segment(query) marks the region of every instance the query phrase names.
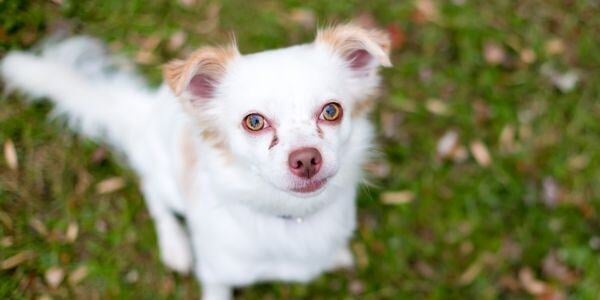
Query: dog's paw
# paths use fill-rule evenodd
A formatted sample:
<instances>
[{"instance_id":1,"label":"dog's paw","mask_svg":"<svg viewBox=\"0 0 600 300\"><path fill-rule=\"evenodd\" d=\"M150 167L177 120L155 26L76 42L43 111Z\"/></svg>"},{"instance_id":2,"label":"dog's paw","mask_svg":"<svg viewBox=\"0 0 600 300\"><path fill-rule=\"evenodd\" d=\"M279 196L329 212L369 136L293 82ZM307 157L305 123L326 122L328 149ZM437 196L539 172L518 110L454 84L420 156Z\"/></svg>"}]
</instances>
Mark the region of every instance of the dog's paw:
<instances>
[{"instance_id":1,"label":"dog's paw","mask_svg":"<svg viewBox=\"0 0 600 300\"><path fill-rule=\"evenodd\" d=\"M345 247L338 251L334 259L333 265L333 269L350 269L354 267L354 259L351 251L346 247Z\"/></svg>"},{"instance_id":2,"label":"dog's paw","mask_svg":"<svg viewBox=\"0 0 600 300\"><path fill-rule=\"evenodd\" d=\"M169 268L177 272L184 274L188 274L193 268L193 256L189 239L187 234L180 224L167 223L158 225L158 236L161 261Z\"/></svg>"}]
</instances>

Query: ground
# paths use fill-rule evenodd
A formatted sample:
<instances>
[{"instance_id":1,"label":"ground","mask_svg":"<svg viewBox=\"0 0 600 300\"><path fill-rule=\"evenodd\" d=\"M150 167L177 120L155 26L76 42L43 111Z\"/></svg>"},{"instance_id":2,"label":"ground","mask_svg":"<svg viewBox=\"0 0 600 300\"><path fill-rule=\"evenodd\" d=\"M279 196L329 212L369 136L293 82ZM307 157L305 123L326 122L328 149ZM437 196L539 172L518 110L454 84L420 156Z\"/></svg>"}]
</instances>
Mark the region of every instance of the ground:
<instances>
[{"instance_id":1,"label":"ground","mask_svg":"<svg viewBox=\"0 0 600 300\"><path fill-rule=\"evenodd\" d=\"M600 2L592 0L546 1L431 1L232 1L192 0L170 1L115 0L93 1L34 1L0 0L0 57L10 50L29 48L49 34L59 32L83 33L102 38L112 49L134 59L152 84L160 83L160 64L202 45L225 43L235 31L241 52L248 53L312 40L316 26L355 19L361 25L382 27L393 36L393 68L383 71L384 87L373 118L378 125L380 154L369 167L371 184L362 186L359 199L359 227L351 246L357 262L355 269L326 274L309 284L265 284L243 289L236 295L240 299L492 299L496 298L525 299L598 299L600 284ZM0 140L3 156L0 160L0 299L197 298L200 290L192 277L171 273L159 261L153 227L140 195L135 174L119 163L120 159L101 145L69 133L61 119L48 119L49 103L26 105L19 94L4 94L0 99Z\"/></svg>"}]
</instances>

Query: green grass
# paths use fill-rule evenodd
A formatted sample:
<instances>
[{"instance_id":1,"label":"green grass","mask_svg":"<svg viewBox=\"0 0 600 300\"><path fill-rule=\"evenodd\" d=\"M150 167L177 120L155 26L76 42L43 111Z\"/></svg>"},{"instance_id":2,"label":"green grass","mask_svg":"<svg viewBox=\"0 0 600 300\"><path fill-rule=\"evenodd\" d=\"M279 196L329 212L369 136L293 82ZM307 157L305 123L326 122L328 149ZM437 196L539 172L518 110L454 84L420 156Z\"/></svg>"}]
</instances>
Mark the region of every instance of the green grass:
<instances>
[{"instance_id":1,"label":"green grass","mask_svg":"<svg viewBox=\"0 0 600 300\"><path fill-rule=\"evenodd\" d=\"M177 1L65 1L61 6L49 1L0 0L0 56L10 50L28 48L57 28L69 27L74 32L97 36L122 53L134 57L154 40L158 44L140 68L154 85L160 82L159 64L202 45L225 42L233 30L244 53L310 41L315 31L288 19L291 11L300 8L316 13L318 24L349 20L359 15L370 15L381 27L398 26L407 40L393 52L394 67L384 71L384 92L373 118L381 126L397 120L388 136L381 134L382 163L390 165L389 175L374 179L374 187L360 189L359 227L352 245L359 262L355 269L323 275L309 285L265 284L240 290L239 299L422 299L533 299L525 273L528 268L549 293L575 299L596 299L600 293L600 35L600 5L595 1L495 1L435 2L438 18L422 21L412 1L198 1L188 8ZM18 94L0 98L0 143L15 142L19 165L15 171L2 159L0 163L0 262L26 250L35 255L15 267L0 271L0 299L23 299L44 296L55 298L124 298L145 299L168 298L197 298L200 290L193 278L171 273L159 263L153 228L132 172L120 165L118 157L102 154L102 146L71 134L60 120L47 121L48 103L26 105ZM459 143L468 149L471 141L482 141L490 152L491 164L485 168L470 155L463 163L439 158L436 152L437 141L450 129L459 133ZM573 89L562 93L542 72L545 65L560 71L575 70L581 79ZM49 287L43 276L54 265L66 270L67 276L82 265L89 272L80 282L70 283L66 278L57 289ZM398 190L413 192L415 199L407 204L387 205L380 202L380 193ZM112 193L97 194L95 184L112 176L125 177L126 187ZM506 56L498 66L485 59L484 50L491 43L501 48ZM499 136L507 125L515 129L514 148L507 150ZM184 46L170 49L169 39L178 30L188 33ZM80 230L75 242L65 241L65 230L74 221ZM436 98L449 110L446 114L434 114L426 107ZM557 205L550 205L544 200L550 186L558 188ZM564 43L564 51L549 51L548 42L558 38ZM535 53L535 61L526 63L520 56L526 48ZM41 222L47 230L41 233L30 223ZM218 10L218 23L209 12Z\"/></svg>"}]
</instances>

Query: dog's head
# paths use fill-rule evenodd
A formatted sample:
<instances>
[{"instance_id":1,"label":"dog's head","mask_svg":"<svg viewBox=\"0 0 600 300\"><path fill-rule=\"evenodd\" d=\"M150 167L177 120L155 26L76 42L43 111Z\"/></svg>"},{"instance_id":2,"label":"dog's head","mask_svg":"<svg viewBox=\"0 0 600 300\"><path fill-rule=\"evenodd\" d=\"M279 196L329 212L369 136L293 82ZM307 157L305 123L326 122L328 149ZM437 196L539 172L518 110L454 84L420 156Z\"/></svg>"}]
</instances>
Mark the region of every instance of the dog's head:
<instances>
[{"instance_id":1,"label":"dog's head","mask_svg":"<svg viewBox=\"0 0 600 300\"><path fill-rule=\"evenodd\" d=\"M356 164L361 162L351 161L349 140L356 131L354 127L364 120L366 112L377 92L379 82L378 71L379 66L390 66L389 54L390 43L386 34L376 30L368 30L352 25L343 25L319 31L313 43L242 56L234 46L219 48L203 48L196 51L186 60L173 61L165 66L165 80L202 128L204 139L223 151L237 164L243 165L250 174L276 189L296 197L313 197L321 193L337 174L342 164Z\"/></svg>"}]
</instances>

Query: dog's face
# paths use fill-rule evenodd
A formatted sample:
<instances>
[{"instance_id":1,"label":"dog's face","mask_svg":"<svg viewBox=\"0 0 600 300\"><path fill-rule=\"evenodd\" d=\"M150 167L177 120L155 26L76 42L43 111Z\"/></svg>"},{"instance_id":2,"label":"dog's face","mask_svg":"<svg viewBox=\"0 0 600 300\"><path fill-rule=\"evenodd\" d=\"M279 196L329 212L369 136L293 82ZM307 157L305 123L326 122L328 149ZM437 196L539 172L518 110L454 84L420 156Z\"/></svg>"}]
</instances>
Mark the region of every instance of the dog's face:
<instances>
[{"instance_id":1,"label":"dog's face","mask_svg":"<svg viewBox=\"0 0 600 300\"><path fill-rule=\"evenodd\" d=\"M233 48L206 48L198 50L188 60L171 62L165 69L166 80L203 127L205 139L212 140L216 147L222 147L236 164L241 164L251 174L275 188L296 197L312 197L322 192L337 174L341 164L353 164L348 155L350 151L348 143L357 119L363 119L370 102L376 93L379 80L377 70L380 65L389 66L389 42L386 36L378 31L364 29L350 25L346 25L320 31L314 43L242 56Z\"/></svg>"}]
</instances>

